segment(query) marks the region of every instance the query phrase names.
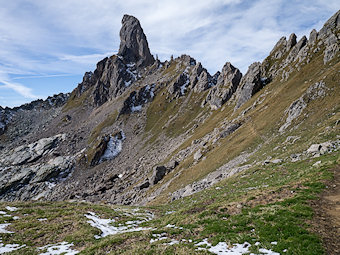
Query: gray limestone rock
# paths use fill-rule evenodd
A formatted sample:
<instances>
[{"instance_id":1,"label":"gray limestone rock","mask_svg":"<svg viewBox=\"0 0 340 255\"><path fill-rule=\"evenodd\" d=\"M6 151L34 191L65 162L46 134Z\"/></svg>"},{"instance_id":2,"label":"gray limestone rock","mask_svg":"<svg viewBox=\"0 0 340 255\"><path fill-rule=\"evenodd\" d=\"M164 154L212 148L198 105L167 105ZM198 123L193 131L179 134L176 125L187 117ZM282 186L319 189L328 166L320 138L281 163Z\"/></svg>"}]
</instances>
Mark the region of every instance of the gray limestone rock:
<instances>
[{"instance_id":1,"label":"gray limestone rock","mask_svg":"<svg viewBox=\"0 0 340 255\"><path fill-rule=\"evenodd\" d=\"M287 117L285 123L279 128L279 132L283 132L292 124L293 120L294 120L300 116L303 111L307 106L309 102L318 98L323 98L326 94L326 90L328 90L328 88L326 87L324 82L317 82L309 87L303 95L296 100L285 110L285 114L287 114Z\"/></svg>"},{"instance_id":2,"label":"gray limestone rock","mask_svg":"<svg viewBox=\"0 0 340 255\"><path fill-rule=\"evenodd\" d=\"M156 185L154 184L156 184L161 180L162 180L167 173L168 173L168 169L164 166L156 166L154 169L154 171L152 177L151 176L152 184Z\"/></svg>"},{"instance_id":3,"label":"gray limestone rock","mask_svg":"<svg viewBox=\"0 0 340 255\"><path fill-rule=\"evenodd\" d=\"M33 162L37 160L48 152L55 147L57 143L65 139L65 134L60 134L55 136L47 138L43 138L35 142L28 145L23 145L16 148L8 152L0 161L4 165L20 165Z\"/></svg>"},{"instance_id":4,"label":"gray limestone rock","mask_svg":"<svg viewBox=\"0 0 340 255\"><path fill-rule=\"evenodd\" d=\"M212 79L210 75L206 69L204 69L200 74L198 78L198 81L195 87L194 88L194 92L202 92L206 90L210 87L211 87L211 81Z\"/></svg>"},{"instance_id":5,"label":"gray limestone rock","mask_svg":"<svg viewBox=\"0 0 340 255\"><path fill-rule=\"evenodd\" d=\"M0 106L0 135L4 134L7 128L6 114L4 109Z\"/></svg>"},{"instance_id":6,"label":"gray limestone rock","mask_svg":"<svg viewBox=\"0 0 340 255\"><path fill-rule=\"evenodd\" d=\"M194 159L195 161L199 161L203 156L201 149L200 149L194 153Z\"/></svg>"},{"instance_id":7,"label":"gray limestone rock","mask_svg":"<svg viewBox=\"0 0 340 255\"><path fill-rule=\"evenodd\" d=\"M237 109L247 101L257 92L264 87L267 82L266 77L261 77L262 72L261 67L261 63L259 62L255 62L249 66L247 73L243 76L237 89L236 94L236 104L235 109Z\"/></svg>"},{"instance_id":8,"label":"gray limestone rock","mask_svg":"<svg viewBox=\"0 0 340 255\"><path fill-rule=\"evenodd\" d=\"M180 96L184 95L185 92L190 82L189 75L185 72L183 72L183 73L179 75L175 81L168 87L168 91L171 95Z\"/></svg>"},{"instance_id":9,"label":"gray limestone rock","mask_svg":"<svg viewBox=\"0 0 340 255\"><path fill-rule=\"evenodd\" d=\"M142 108L146 103L151 102L154 96L154 89L155 85L149 86L151 85L147 85L136 91L131 92L127 99L124 101L123 106L119 113L119 115L132 113L135 112L141 111Z\"/></svg>"},{"instance_id":10,"label":"gray limestone rock","mask_svg":"<svg viewBox=\"0 0 340 255\"><path fill-rule=\"evenodd\" d=\"M40 196L50 190L58 183L62 182L70 173L74 165L74 161L72 157L66 157L58 156L60 157L53 158L46 163L22 167L16 166L12 166L5 168L0 168L0 199L13 200L23 200L32 199L40 194Z\"/></svg>"},{"instance_id":11,"label":"gray limestone rock","mask_svg":"<svg viewBox=\"0 0 340 255\"><path fill-rule=\"evenodd\" d=\"M339 52L339 45L335 43L336 44L334 44L327 46L324 52L324 56L323 60L324 64L325 64L334 58Z\"/></svg>"},{"instance_id":12,"label":"gray limestone rock","mask_svg":"<svg viewBox=\"0 0 340 255\"><path fill-rule=\"evenodd\" d=\"M173 160L164 166L156 166L153 170L153 174L151 178L151 184L155 185L156 184L164 178L165 176L166 175L178 166L179 163L177 161Z\"/></svg>"},{"instance_id":13,"label":"gray limestone rock","mask_svg":"<svg viewBox=\"0 0 340 255\"><path fill-rule=\"evenodd\" d=\"M137 64L138 67L144 67L153 64L154 60L153 56L151 54L149 49L147 40L142 28L138 19L132 16L128 15L124 15L122 21L122 27L120 31L120 40L121 38L120 46L118 54L123 57L125 62L129 63L132 62Z\"/></svg>"},{"instance_id":14,"label":"gray limestone rock","mask_svg":"<svg viewBox=\"0 0 340 255\"><path fill-rule=\"evenodd\" d=\"M221 73L218 76L216 85L210 90L203 104L208 103L211 109L217 109L219 108L228 101L237 89L239 85L242 75L239 69L235 68L231 63L227 62L224 66Z\"/></svg>"},{"instance_id":15,"label":"gray limestone rock","mask_svg":"<svg viewBox=\"0 0 340 255\"><path fill-rule=\"evenodd\" d=\"M274 57L276 59L280 59L284 54L287 50L287 41L285 36L283 37L281 37L279 41L276 44L270 53L270 55Z\"/></svg>"},{"instance_id":16,"label":"gray limestone rock","mask_svg":"<svg viewBox=\"0 0 340 255\"><path fill-rule=\"evenodd\" d=\"M285 64L287 65L291 63L297 59L298 55L298 54L303 47L307 44L307 40L306 36L303 36L295 46L293 46L286 59L285 60Z\"/></svg>"},{"instance_id":17,"label":"gray limestone rock","mask_svg":"<svg viewBox=\"0 0 340 255\"><path fill-rule=\"evenodd\" d=\"M319 32L319 35L322 39L327 37L331 34L332 34L334 29L339 29L340 27L340 10L339 10L327 21Z\"/></svg>"},{"instance_id":18,"label":"gray limestone rock","mask_svg":"<svg viewBox=\"0 0 340 255\"><path fill-rule=\"evenodd\" d=\"M292 33L289 38L287 42L286 49L286 51L288 51L292 49L297 43L297 35L296 37L295 33Z\"/></svg>"},{"instance_id":19,"label":"gray limestone rock","mask_svg":"<svg viewBox=\"0 0 340 255\"><path fill-rule=\"evenodd\" d=\"M313 45L316 43L318 36L318 32L314 29L310 32L309 41L308 39L308 44Z\"/></svg>"}]
</instances>

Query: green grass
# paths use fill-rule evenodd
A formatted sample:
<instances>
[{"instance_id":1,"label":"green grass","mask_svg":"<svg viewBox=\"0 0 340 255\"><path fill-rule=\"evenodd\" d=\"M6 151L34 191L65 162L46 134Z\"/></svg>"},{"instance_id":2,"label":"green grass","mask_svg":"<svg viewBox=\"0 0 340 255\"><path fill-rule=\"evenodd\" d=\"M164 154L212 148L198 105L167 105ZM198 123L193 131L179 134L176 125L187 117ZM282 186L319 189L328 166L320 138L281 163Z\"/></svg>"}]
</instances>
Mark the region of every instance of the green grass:
<instances>
[{"instance_id":1,"label":"green grass","mask_svg":"<svg viewBox=\"0 0 340 255\"><path fill-rule=\"evenodd\" d=\"M70 97L66 103L63 108L63 112L66 112L73 109L78 108L84 105L88 100L89 94L91 93L92 89L90 89L86 91L79 97L76 96L75 91L72 92L70 96Z\"/></svg>"}]
</instances>

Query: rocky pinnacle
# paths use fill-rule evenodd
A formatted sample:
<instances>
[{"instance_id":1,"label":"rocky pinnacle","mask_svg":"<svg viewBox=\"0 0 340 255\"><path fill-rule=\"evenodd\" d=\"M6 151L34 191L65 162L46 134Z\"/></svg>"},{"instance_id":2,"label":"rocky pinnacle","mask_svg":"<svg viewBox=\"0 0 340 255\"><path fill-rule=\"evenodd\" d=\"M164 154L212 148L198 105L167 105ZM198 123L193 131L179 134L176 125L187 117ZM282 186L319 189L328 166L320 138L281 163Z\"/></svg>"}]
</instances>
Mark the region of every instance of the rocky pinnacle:
<instances>
[{"instance_id":1,"label":"rocky pinnacle","mask_svg":"<svg viewBox=\"0 0 340 255\"><path fill-rule=\"evenodd\" d=\"M144 67L154 63L154 59L150 52L148 45L147 39L145 35L138 19L132 16L128 15L124 15L122 21L122 27L120 31L120 48L118 54L123 57L126 62L131 62L136 63L138 67Z\"/></svg>"}]
</instances>

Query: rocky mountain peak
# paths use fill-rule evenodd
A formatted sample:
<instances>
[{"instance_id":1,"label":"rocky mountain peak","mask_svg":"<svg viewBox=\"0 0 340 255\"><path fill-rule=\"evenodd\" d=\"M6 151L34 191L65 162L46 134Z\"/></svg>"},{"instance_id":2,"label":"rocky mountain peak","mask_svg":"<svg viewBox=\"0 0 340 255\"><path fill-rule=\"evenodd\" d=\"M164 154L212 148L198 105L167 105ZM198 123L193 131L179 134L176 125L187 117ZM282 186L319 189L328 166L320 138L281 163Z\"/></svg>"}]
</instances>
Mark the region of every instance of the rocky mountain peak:
<instances>
[{"instance_id":1,"label":"rocky mountain peak","mask_svg":"<svg viewBox=\"0 0 340 255\"><path fill-rule=\"evenodd\" d=\"M340 10L332 16L324 25L320 31L319 34L323 37L329 36L329 34L333 33L334 28L335 29L339 29L340 27Z\"/></svg>"},{"instance_id":2,"label":"rocky mountain peak","mask_svg":"<svg viewBox=\"0 0 340 255\"><path fill-rule=\"evenodd\" d=\"M297 44L297 37L295 33L292 33L289 38L287 44L287 51L288 51Z\"/></svg>"},{"instance_id":3,"label":"rocky mountain peak","mask_svg":"<svg viewBox=\"0 0 340 255\"><path fill-rule=\"evenodd\" d=\"M155 61L153 57L150 52L146 36L144 33L142 28L138 19L132 16L128 15L124 15L122 21L122 27L120 31L120 48L118 54L124 58L127 63L132 63L130 62L136 63L138 67L151 65Z\"/></svg>"}]
</instances>

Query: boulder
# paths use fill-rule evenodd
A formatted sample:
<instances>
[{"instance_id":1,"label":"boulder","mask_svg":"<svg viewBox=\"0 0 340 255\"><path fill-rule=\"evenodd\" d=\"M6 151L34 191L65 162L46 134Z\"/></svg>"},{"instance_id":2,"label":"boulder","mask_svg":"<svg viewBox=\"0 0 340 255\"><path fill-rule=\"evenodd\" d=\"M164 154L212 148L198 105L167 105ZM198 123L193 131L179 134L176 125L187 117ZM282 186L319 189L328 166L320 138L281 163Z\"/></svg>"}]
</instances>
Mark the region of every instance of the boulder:
<instances>
[{"instance_id":1,"label":"boulder","mask_svg":"<svg viewBox=\"0 0 340 255\"><path fill-rule=\"evenodd\" d=\"M199 161L203 156L201 149L200 149L194 153L194 159L195 161Z\"/></svg>"},{"instance_id":2,"label":"boulder","mask_svg":"<svg viewBox=\"0 0 340 255\"><path fill-rule=\"evenodd\" d=\"M153 174L151 178L151 184L155 185L156 184L161 180L163 179L165 175L166 175L178 166L179 163L175 160L173 160L164 166L156 166L153 171Z\"/></svg>"},{"instance_id":3,"label":"boulder","mask_svg":"<svg viewBox=\"0 0 340 255\"><path fill-rule=\"evenodd\" d=\"M168 169L164 166L156 166L154 169L154 171L152 177L151 176L152 184L156 185L154 184L156 184L161 180L162 180L167 173L168 173Z\"/></svg>"}]
</instances>

